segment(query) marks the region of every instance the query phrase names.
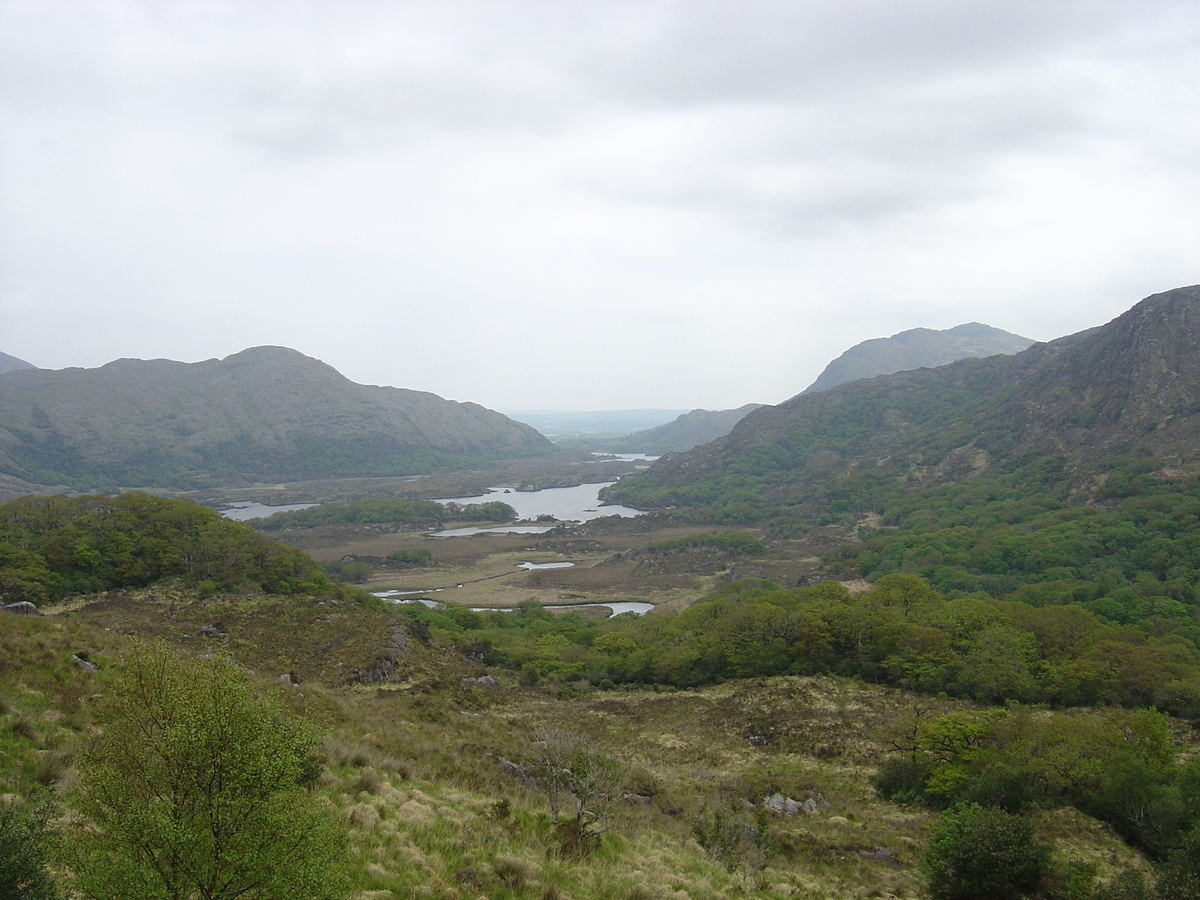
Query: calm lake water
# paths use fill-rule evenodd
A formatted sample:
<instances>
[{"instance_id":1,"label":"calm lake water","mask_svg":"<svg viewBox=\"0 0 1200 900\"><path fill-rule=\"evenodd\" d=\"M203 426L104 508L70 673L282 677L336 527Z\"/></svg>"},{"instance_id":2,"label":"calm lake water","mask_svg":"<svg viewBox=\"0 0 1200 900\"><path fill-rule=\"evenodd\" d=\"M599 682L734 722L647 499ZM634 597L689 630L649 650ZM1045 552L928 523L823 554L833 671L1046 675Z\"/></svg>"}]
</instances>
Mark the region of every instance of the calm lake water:
<instances>
[{"instance_id":1,"label":"calm lake water","mask_svg":"<svg viewBox=\"0 0 1200 900\"><path fill-rule=\"evenodd\" d=\"M534 492L521 492L495 488L483 496L446 498L437 500L441 503L476 504L500 499L515 508L519 519L535 519L540 515L551 515L561 521L583 522L597 517L610 516L632 517L641 514L638 510L621 506L600 506L598 492L614 481L561 488L549 488ZM320 504L311 503L268 505L252 501L237 501L219 510L224 517L239 521L269 516L275 513L309 508ZM440 537L466 536L482 532L491 533L544 533L552 529L553 525L507 525L493 527L448 529L434 534Z\"/></svg>"},{"instance_id":2,"label":"calm lake water","mask_svg":"<svg viewBox=\"0 0 1200 900\"><path fill-rule=\"evenodd\" d=\"M644 615L654 608L654 604L642 602L614 602L567 605L548 605L543 608L550 610L566 610L604 607L612 610L613 616L631 612L637 615ZM449 605L427 597L402 597L400 592L382 592L374 595L395 603L417 603L433 608ZM473 607L471 611L480 612L514 612L509 608L501 609L495 608ZM434 593L432 592L403 592L407 593Z\"/></svg>"},{"instance_id":3,"label":"calm lake water","mask_svg":"<svg viewBox=\"0 0 1200 900\"><path fill-rule=\"evenodd\" d=\"M533 492L523 492L494 488L484 496L438 499L443 503L452 502L462 504L502 501L512 506L520 519L535 519L541 515L551 515L561 521L585 522L595 518L610 516L632 517L642 514L639 510L617 505L601 506L598 496L600 490L615 482L606 482L597 484L586 484L573 487L549 488ZM432 533L437 537L467 536L480 533L545 533L553 527L549 525L510 525L484 528L474 527L453 529Z\"/></svg>"},{"instance_id":4,"label":"calm lake water","mask_svg":"<svg viewBox=\"0 0 1200 900\"><path fill-rule=\"evenodd\" d=\"M314 503L291 504L271 506L251 501L238 501L218 510L223 516L238 521L243 521L255 518L267 517L275 513L309 508L318 505Z\"/></svg>"},{"instance_id":5,"label":"calm lake water","mask_svg":"<svg viewBox=\"0 0 1200 900\"><path fill-rule=\"evenodd\" d=\"M548 488L533 492L511 491L494 487L484 496L438 499L442 503L454 502L460 504L480 503L500 500L512 506L520 519L535 519L540 515L551 515L560 520L586 521L603 516L637 516L641 511L621 506L601 506L598 497L599 490L616 482L605 482L596 484L585 484L572 487Z\"/></svg>"}]
</instances>

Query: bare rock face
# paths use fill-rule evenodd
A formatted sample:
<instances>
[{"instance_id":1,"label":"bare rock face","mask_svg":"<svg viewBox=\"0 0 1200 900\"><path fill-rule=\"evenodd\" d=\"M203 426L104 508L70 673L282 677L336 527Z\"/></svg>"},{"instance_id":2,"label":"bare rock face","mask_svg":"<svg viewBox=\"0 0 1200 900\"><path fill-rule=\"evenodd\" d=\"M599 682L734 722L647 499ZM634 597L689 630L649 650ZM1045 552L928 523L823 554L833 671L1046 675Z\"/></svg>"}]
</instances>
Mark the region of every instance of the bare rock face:
<instances>
[{"instance_id":1,"label":"bare rock face","mask_svg":"<svg viewBox=\"0 0 1200 900\"><path fill-rule=\"evenodd\" d=\"M20 601L0 606L1 611L17 614L30 615L42 615L35 605L28 601Z\"/></svg>"},{"instance_id":2,"label":"bare rock face","mask_svg":"<svg viewBox=\"0 0 1200 900\"><path fill-rule=\"evenodd\" d=\"M809 815L813 814L819 809L829 809L830 805L821 794L809 797L803 801L799 801L792 798L786 798L778 792L764 799L763 804L767 810L790 817L802 813Z\"/></svg>"}]
</instances>

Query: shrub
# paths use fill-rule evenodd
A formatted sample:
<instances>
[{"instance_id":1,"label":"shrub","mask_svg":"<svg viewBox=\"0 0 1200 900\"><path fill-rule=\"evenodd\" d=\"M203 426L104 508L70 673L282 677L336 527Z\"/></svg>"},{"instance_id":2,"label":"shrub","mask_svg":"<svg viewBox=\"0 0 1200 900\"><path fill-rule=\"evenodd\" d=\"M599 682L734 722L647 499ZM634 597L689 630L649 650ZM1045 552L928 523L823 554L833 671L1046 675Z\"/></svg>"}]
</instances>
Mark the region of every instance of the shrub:
<instances>
[{"instance_id":1,"label":"shrub","mask_svg":"<svg viewBox=\"0 0 1200 900\"><path fill-rule=\"evenodd\" d=\"M1049 868L1049 850L1034 838L1029 818L973 804L963 804L951 808L941 815L935 824L933 838L920 863L928 879L930 896L936 900L1009 900L1027 895L1034 890Z\"/></svg>"},{"instance_id":2,"label":"shrub","mask_svg":"<svg viewBox=\"0 0 1200 900\"><path fill-rule=\"evenodd\" d=\"M45 848L47 809L42 806L32 806L27 805L0 806L0 897L21 900L52 900L59 895L47 871Z\"/></svg>"}]
</instances>

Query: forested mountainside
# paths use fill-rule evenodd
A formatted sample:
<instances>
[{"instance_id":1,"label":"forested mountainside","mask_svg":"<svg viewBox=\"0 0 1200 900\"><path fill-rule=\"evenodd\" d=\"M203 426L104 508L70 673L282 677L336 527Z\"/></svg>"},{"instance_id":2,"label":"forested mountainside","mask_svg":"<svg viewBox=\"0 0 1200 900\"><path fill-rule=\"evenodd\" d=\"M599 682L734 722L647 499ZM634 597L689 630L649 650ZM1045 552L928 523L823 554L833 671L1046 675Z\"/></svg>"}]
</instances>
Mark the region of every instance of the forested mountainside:
<instances>
[{"instance_id":1,"label":"forested mountainside","mask_svg":"<svg viewBox=\"0 0 1200 900\"><path fill-rule=\"evenodd\" d=\"M673 510L673 518L712 523L757 522L782 539L823 525L843 528L848 542L825 556L826 572L875 580L889 573L916 574L953 597L979 593L1041 605L1080 603L1110 623L1141 626L1156 634L1200 636L1195 604L1200 583L1200 346L1200 288L1188 287L1150 297L1107 325L1012 355L855 382L751 413L726 439L656 462L644 473L624 478L605 495L632 506Z\"/></svg>"},{"instance_id":2,"label":"forested mountainside","mask_svg":"<svg viewBox=\"0 0 1200 900\"><path fill-rule=\"evenodd\" d=\"M619 451L657 455L686 450L709 442L728 433L746 415L764 404L750 403L736 409L711 411L702 409L696 409L681 415L669 423L632 434L620 441L618 447Z\"/></svg>"},{"instance_id":3,"label":"forested mountainside","mask_svg":"<svg viewBox=\"0 0 1200 900\"><path fill-rule=\"evenodd\" d=\"M477 404L452 402L427 392L355 384L328 365L287 348L259 346L222 359L190 364L165 360L119 360L96 369L17 370L0 377L0 472L38 484L65 485L80 489L107 489L118 486L195 487L217 482L280 481L330 477L418 474L446 465L471 466L492 459L522 457L553 452L553 445L531 428Z\"/></svg>"},{"instance_id":4,"label":"forested mountainside","mask_svg":"<svg viewBox=\"0 0 1200 900\"><path fill-rule=\"evenodd\" d=\"M1129 464L1169 480L1196 471L1200 445L1200 287L1186 287L1149 297L1107 325L1034 347L1015 355L963 360L945 367L896 373L807 394L749 414L725 439L657 462L645 473L625 479L608 491L610 499L642 508L701 507L748 519L788 509L847 516L878 510L891 497L951 484L966 484L984 477L1022 477L1084 499L1103 489L1113 471Z\"/></svg>"},{"instance_id":5,"label":"forested mountainside","mask_svg":"<svg viewBox=\"0 0 1200 900\"><path fill-rule=\"evenodd\" d=\"M846 382L920 368L935 368L966 358L982 358L998 354L1012 355L1030 347L1035 341L984 324L968 323L944 330L917 328L898 333L890 337L867 340L855 345L827 365L819 377L803 393L826 390Z\"/></svg>"}]
</instances>

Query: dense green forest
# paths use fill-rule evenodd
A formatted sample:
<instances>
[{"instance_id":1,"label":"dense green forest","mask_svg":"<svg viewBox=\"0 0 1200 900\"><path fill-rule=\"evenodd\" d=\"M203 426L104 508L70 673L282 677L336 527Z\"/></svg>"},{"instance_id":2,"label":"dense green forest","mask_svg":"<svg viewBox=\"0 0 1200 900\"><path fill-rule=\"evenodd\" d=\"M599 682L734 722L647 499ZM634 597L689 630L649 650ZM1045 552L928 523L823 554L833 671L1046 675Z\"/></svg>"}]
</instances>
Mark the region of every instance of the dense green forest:
<instances>
[{"instance_id":1,"label":"dense green forest","mask_svg":"<svg viewBox=\"0 0 1200 900\"><path fill-rule=\"evenodd\" d=\"M898 497L881 505L880 528L859 528L863 542L843 545L829 559L831 570L874 578L893 572L916 573L947 594L982 592L1039 606L1079 603L1109 623L1132 625L1150 634L1174 634L1195 644L1200 638L1200 609L1196 605L1200 571L1200 481L1192 477L1171 481L1145 471L1146 464L1129 463L1112 471L1092 502L1078 502L1060 488L1027 493L992 479L946 487L919 497Z\"/></svg>"},{"instance_id":2,"label":"dense green forest","mask_svg":"<svg viewBox=\"0 0 1200 900\"><path fill-rule=\"evenodd\" d=\"M166 499L138 491L115 496L27 497L0 504L0 591L8 602L24 600L38 605L70 595L143 586L174 577L199 586L205 591L260 591L268 593L298 593L332 589L318 565L303 552L267 540L248 526L226 519L213 510L187 501Z\"/></svg>"},{"instance_id":3,"label":"dense green forest","mask_svg":"<svg viewBox=\"0 0 1200 900\"><path fill-rule=\"evenodd\" d=\"M1154 461L1124 457L1111 460L1098 474L1090 494L1082 495L1073 481L1061 478L1061 459L1044 459L1006 475L991 474L918 492L897 481L885 486L869 476L841 483L831 492L827 509L811 523L842 524L855 536L825 556L829 574L874 579L894 572L919 575L949 597L980 594L1042 606L1078 603L1107 623L1132 626L1150 635L1173 634L1193 644L1200 643L1200 606L1196 605L1200 580L1200 480L1194 476L1163 477ZM749 490L736 516L732 506L702 506L671 512L674 517L692 521L755 521L778 539L802 534L810 526L799 511L770 503ZM722 495L732 505L739 492L730 489Z\"/></svg>"},{"instance_id":4,"label":"dense green forest","mask_svg":"<svg viewBox=\"0 0 1200 900\"><path fill-rule=\"evenodd\" d=\"M296 527L314 527L324 525L362 523L385 523L409 525L434 526L447 521L472 521L503 522L517 518L516 510L510 505L501 501L464 504L393 498L374 498L322 504L311 508L278 513L254 522L260 530L273 531Z\"/></svg>"}]
</instances>

